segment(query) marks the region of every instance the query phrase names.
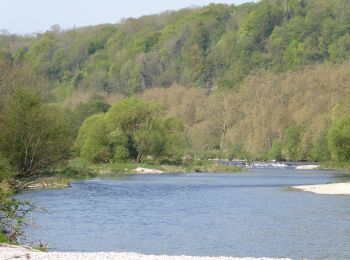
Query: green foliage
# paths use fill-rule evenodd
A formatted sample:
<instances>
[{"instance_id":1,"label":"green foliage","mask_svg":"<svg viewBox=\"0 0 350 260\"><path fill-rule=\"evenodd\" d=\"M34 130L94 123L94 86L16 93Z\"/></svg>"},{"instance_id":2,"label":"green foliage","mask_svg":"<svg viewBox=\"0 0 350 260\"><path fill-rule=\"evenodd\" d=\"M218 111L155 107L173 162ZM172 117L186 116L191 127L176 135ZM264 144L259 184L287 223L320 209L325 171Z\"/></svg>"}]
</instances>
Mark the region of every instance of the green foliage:
<instances>
[{"instance_id":1,"label":"green foliage","mask_svg":"<svg viewBox=\"0 0 350 260\"><path fill-rule=\"evenodd\" d=\"M0 183L5 180L10 179L14 176L14 172L9 163L0 153Z\"/></svg>"},{"instance_id":2,"label":"green foliage","mask_svg":"<svg viewBox=\"0 0 350 260\"><path fill-rule=\"evenodd\" d=\"M0 232L0 243L7 243L11 242L7 236L1 231Z\"/></svg>"},{"instance_id":3,"label":"green foliage","mask_svg":"<svg viewBox=\"0 0 350 260\"><path fill-rule=\"evenodd\" d=\"M90 117L86 119L80 129L75 143L73 147L75 154L80 156L88 161L92 162L96 162L107 161L110 156L110 152L108 148L108 136L109 130L106 125L105 120L105 114L98 114Z\"/></svg>"},{"instance_id":4,"label":"green foliage","mask_svg":"<svg viewBox=\"0 0 350 260\"><path fill-rule=\"evenodd\" d=\"M271 148L268 153L268 158L270 159L274 159L278 161L282 161L283 159L282 153L283 147L283 142L279 139L275 139L273 143Z\"/></svg>"},{"instance_id":5,"label":"green foliage","mask_svg":"<svg viewBox=\"0 0 350 260\"><path fill-rule=\"evenodd\" d=\"M350 58L349 35L350 2L346 0L291 0L279 1L264 0L240 5L213 4L200 8L195 8L126 20L117 25L103 25L65 31L53 30L31 38L18 36L0 36L0 82L1 152L10 161L10 165L22 169L18 164L25 153L33 153L37 138L49 140L46 144L58 145L58 151L40 147L40 153L34 152L41 158L45 153L57 159L36 159L38 169L69 156L67 149L84 120L73 150L77 154L92 162L139 160L147 158L179 157L184 151L176 146L186 138L188 155L203 157L247 158L324 161L330 157L326 133L330 125L325 122L331 109L336 110L337 103L346 102L349 78L347 62ZM83 94L87 91L98 94L111 100L116 92L129 97L136 93L146 100L151 100L163 103L164 111L158 106L136 101L122 101L110 108L102 98L95 97L76 106L70 113L59 107L46 104L53 101L61 102L77 93ZM49 133L38 126L46 121L56 129ZM29 94L19 98L17 87L27 90ZM335 118L349 114L348 110L342 110ZM168 119L175 116L181 117L183 123ZM169 87L180 83L184 88ZM52 135L53 131L60 133L57 138ZM16 146L9 146L14 139Z\"/></svg>"},{"instance_id":6,"label":"green foliage","mask_svg":"<svg viewBox=\"0 0 350 260\"><path fill-rule=\"evenodd\" d=\"M317 139L316 143L311 148L307 158L309 161L313 161L322 162L329 161L331 158L328 144L327 135L328 134L323 134Z\"/></svg>"},{"instance_id":7,"label":"green foliage","mask_svg":"<svg viewBox=\"0 0 350 260\"><path fill-rule=\"evenodd\" d=\"M144 41L144 52L146 52L146 53L150 51L152 47L158 43L160 34L159 32L153 32L155 33L151 33L148 37L147 35Z\"/></svg>"},{"instance_id":8,"label":"green foliage","mask_svg":"<svg viewBox=\"0 0 350 260\"><path fill-rule=\"evenodd\" d=\"M345 61L350 55L350 33L348 33L346 34L335 41L329 46L329 52L330 58L332 61L340 63L341 62Z\"/></svg>"},{"instance_id":9,"label":"green foliage","mask_svg":"<svg viewBox=\"0 0 350 260\"><path fill-rule=\"evenodd\" d=\"M128 149L126 146L118 145L116 147L115 145L115 150L113 160L116 162L125 161L130 158L129 150Z\"/></svg>"},{"instance_id":10,"label":"green foliage","mask_svg":"<svg viewBox=\"0 0 350 260\"><path fill-rule=\"evenodd\" d=\"M127 19L116 26L104 25L64 31L55 30L41 34L35 38L0 36L0 57L10 63L18 63L24 61L31 61L35 69L57 86L57 95L65 98L72 93L72 89L101 91L109 93L116 92L128 95L141 92L152 87L167 87L176 82L188 86L199 86L209 91L216 86L223 88L235 88L251 71L270 70L279 72L297 69L307 65L329 61L341 63L350 58L349 35L349 27L350 5L348 0L310 0L306 1L292 0L279 1L264 0L254 3L249 3L237 6L220 4L213 4L200 8L183 10L142 17L138 19Z\"/></svg>"},{"instance_id":11,"label":"green foliage","mask_svg":"<svg viewBox=\"0 0 350 260\"><path fill-rule=\"evenodd\" d=\"M349 161L350 159L350 118L349 116L341 119L339 121L332 125L329 131L328 136L328 140L329 148L331 152L333 159L340 161Z\"/></svg>"},{"instance_id":12,"label":"green foliage","mask_svg":"<svg viewBox=\"0 0 350 260\"><path fill-rule=\"evenodd\" d=\"M14 199L8 196L12 194L7 193L0 189L0 242L16 242L17 238L23 235L23 227L28 225L25 219L29 212L35 209L33 205L27 202L22 202Z\"/></svg>"},{"instance_id":13,"label":"green foliage","mask_svg":"<svg viewBox=\"0 0 350 260\"><path fill-rule=\"evenodd\" d=\"M72 125L77 133L80 127L85 120L87 118L95 114L107 112L110 106L102 97L96 95L96 96L91 97L88 101L79 103L73 110L71 115L72 119Z\"/></svg>"},{"instance_id":14,"label":"green foliage","mask_svg":"<svg viewBox=\"0 0 350 260\"><path fill-rule=\"evenodd\" d=\"M13 179L15 176L14 172L8 161L0 154L0 243L4 243L15 242L17 238L23 234L22 231L23 226L27 225L25 218L28 213L34 209L33 205L29 203L16 200L11 197L14 193L13 183Z\"/></svg>"},{"instance_id":15,"label":"green foliage","mask_svg":"<svg viewBox=\"0 0 350 260\"><path fill-rule=\"evenodd\" d=\"M300 146L302 130L302 127L294 125L292 125L285 130L285 134L283 142L283 148L282 153L284 158L289 161L297 161L302 159L300 153Z\"/></svg>"},{"instance_id":16,"label":"green foliage","mask_svg":"<svg viewBox=\"0 0 350 260\"><path fill-rule=\"evenodd\" d=\"M74 149L78 155L87 160L93 162L124 161L128 159L132 159L139 162L147 156L151 156L155 158L162 156L172 157L177 155L181 149L181 133L182 127L181 123L178 119L168 118L163 118L159 105L133 98L127 98L113 105L107 113L94 115L88 118L81 127L75 144Z\"/></svg>"},{"instance_id":17,"label":"green foliage","mask_svg":"<svg viewBox=\"0 0 350 260\"><path fill-rule=\"evenodd\" d=\"M11 164L24 175L36 173L42 168L65 158L69 157L69 151L72 140L72 136L65 111L62 107L44 104L41 98L36 91L28 89L22 89L20 88L15 90L3 112L0 118L0 150L9 160Z\"/></svg>"}]
</instances>

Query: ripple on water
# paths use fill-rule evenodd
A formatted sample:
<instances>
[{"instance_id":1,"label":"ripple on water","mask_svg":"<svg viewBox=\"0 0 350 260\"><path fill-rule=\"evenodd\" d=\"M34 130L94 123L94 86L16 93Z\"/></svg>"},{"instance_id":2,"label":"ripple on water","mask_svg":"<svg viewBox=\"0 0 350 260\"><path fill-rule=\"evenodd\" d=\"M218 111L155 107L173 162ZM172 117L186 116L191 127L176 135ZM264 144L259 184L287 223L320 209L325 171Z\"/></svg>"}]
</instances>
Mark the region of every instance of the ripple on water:
<instances>
[{"instance_id":1,"label":"ripple on water","mask_svg":"<svg viewBox=\"0 0 350 260\"><path fill-rule=\"evenodd\" d=\"M299 171L288 169L257 169L241 174L192 174L156 175L131 175L126 177L106 180L97 179L73 183L70 189L23 193L18 197L30 200L37 204L46 208L48 212L35 212L33 216L40 227L25 229L29 239L46 241L51 248L60 251L98 251L137 252L145 254L152 254L212 256L262 257L327 258L350 259L350 197L342 196L321 196L313 194L288 190L288 186L307 184L326 183L348 178L333 172L319 171Z\"/></svg>"}]
</instances>

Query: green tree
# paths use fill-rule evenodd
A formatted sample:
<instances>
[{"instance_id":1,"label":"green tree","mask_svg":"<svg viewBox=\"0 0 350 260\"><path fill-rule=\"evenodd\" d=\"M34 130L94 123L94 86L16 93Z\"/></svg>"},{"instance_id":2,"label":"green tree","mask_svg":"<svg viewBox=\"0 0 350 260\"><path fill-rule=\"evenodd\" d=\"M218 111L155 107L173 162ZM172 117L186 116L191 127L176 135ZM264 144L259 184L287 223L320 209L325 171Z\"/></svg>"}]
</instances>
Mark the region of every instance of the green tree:
<instances>
[{"instance_id":1,"label":"green tree","mask_svg":"<svg viewBox=\"0 0 350 260\"><path fill-rule=\"evenodd\" d=\"M5 180L7 179L11 179L14 175L14 172L9 163L7 159L5 158L0 154L0 183Z\"/></svg>"},{"instance_id":2,"label":"green tree","mask_svg":"<svg viewBox=\"0 0 350 260\"><path fill-rule=\"evenodd\" d=\"M4 155L9 159L10 163L20 171L22 175L31 175L36 173L41 169L59 161L69 157L69 153L73 138L64 109L57 106L43 104L43 101L36 91L28 89L16 89L0 117L0 149Z\"/></svg>"},{"instance_id":3,"label":"green tree","mask_svg":"<svg viewBox=\"0 0 350 260\"><path fill-rule=\"evenodd\" d=\"M328 142L330 151L333 159L340 161L350 161L350 117L348 116L341 119L331 126L331 127L328 134Z\"/></svg>"},{"instance_id":4,"label":"green tree","mask_svg":"<svg viewBox=\"0 0 350 260\"><path fill-rule=\"evenodd\" d=\"M25 218L28 213L34 209L33 205L29 203L19 201L11 197L14 193L14 188L12 187L13 179L15 176L14 170L9 163L7 159L0 154L0 243L9 242L16 242L17 237L23 235L23 226L27 225Z\"/></svg>"},{"instance_id":5,"label":"green tree","mask_svg":"<svg viewBox=\"0 0 350 260\"><path fill-rule=\"evenodd\" d=\"M175 143L181 148L181 131L182 129L180 121L172 118L164 118L159 105L151 102L146 102L139 99L131 98L127 98L113 105L106 114L98 114L87 118L80 129L73 149L83 158L93 162L118 161L123 161L127 159L135 160L139 162L147 156L151 156L155 158L162 156L170 157L176 155L179 149L174 149Z\"/></svg>"},{"instance_id":6,"label":"green tree","mask_svg":"<svg viewBox=\"0 0 350 260\"><path fill-rule=\"evenodd\" d=\"M300 146L302 129L300 126L292 125L294 126L290 126L285 130L283 144L283 150L282 152L283 156L286 160L293 161L301 160L300 155Z\"/></svg>"},{"instance_id":7,"label":"green tree","mask_svg":"<svg viewBox=\"0 0 350 260\"><path fill-rule=\"evenodd\" d=\"M72 120L72 127L74 127L77 134L79 127L80 127L86 118L98 113L103 113L107 112L110 106L105 100L103 97L96 95L91 97L88 101L79 103L74 109L72 115L71 114Z\"/></svg>"},{"instance_id":8,"label":"green tree","mask_svg":"<svg viewBox=\"0 0 350 260\"><path fill-rule=\"evenodd\" d=\"M322 133L322 135L316 140L315 144L313 144L309 152L308 156L308 160L311 161L323 162L327 161L331 159L328 142L327 135L327 131L326 133Z\"/></svg>"},{"instance_id":9,"label":"green tree","mask_svg":"<svg viewBox=\"0 0 350 260\"><path fill-rule=\"evenodd\" d=\"M111 129L106 125L105 114L95 114L95 115L88 117L81 126L73 148L75 154L91 162L95 162L95 163L108 161L112 156L112 151L109 150L109 146L110 140L108 140L108 134Z\"/></svg>"},{"instance_id":10,"label":"green tree","mask_svg":"<svg viewBox=\"0 0 350 260\"><path fill-rule=\"evenodd\" d=\"M280 139L276 139L273 143L271 148L268 153L268 157L269 159L273 159L278 161L282 161L283 159L282 153L283 145L282 141Z\"/></svg>"}]
</instances>

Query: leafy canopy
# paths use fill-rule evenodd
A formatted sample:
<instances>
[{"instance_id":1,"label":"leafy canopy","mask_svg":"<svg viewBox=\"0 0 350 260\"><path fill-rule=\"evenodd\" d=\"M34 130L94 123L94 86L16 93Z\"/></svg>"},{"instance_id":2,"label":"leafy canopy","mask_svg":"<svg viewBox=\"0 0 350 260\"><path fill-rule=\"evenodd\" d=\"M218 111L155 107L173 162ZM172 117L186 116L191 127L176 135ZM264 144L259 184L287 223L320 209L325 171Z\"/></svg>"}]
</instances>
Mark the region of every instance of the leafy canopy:
<instances>
[{"instance_id":1,"label":"leafy canopy","mask_svg":"<svg viewBox=\"0 0 350 260\"><path fill-rule=\"evenodd\" d=\"M176 118L164 118L161 107L157 103L143 101L135 98L127 98L115 104L109 109L107 113L94 115L86 119L79 131L74 147L76 154L89 161L94 162L121 161L129 159L140 161L144 159L148 156L155 158L180 156L183 143L182 132L183 128L180 120Z\"/></svg>"}]
</instances>

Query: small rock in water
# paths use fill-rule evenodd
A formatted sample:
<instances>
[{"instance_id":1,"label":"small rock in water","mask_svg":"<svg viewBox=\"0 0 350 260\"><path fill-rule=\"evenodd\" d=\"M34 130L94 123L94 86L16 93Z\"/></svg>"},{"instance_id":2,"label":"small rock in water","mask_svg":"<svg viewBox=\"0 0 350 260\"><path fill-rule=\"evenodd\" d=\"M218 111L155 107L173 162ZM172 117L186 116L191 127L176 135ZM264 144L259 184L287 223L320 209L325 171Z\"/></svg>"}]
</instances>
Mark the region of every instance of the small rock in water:
<instances>
[{"instance_id":1,"label":"small rock in water","mask_svg":"<svg viewBox=\"0 0 350 260\"><path fill-rule=\"evenodd\" d=\"M301 165L299 166L298 166L294 169L301 170L312 170L318 168L318 165Z\"/></svg>"},{"instance_id":2,"label":"small rock in water","mask_svg":"<svg viewBox=\"0 0 350 260\"><path fill-rule=\"evenodd\" d=\"M146 168L139 167L135 169L136 172L146 174L156 174L163 173L163 172L159 170Z\"/></svg>"}]
</instances>

